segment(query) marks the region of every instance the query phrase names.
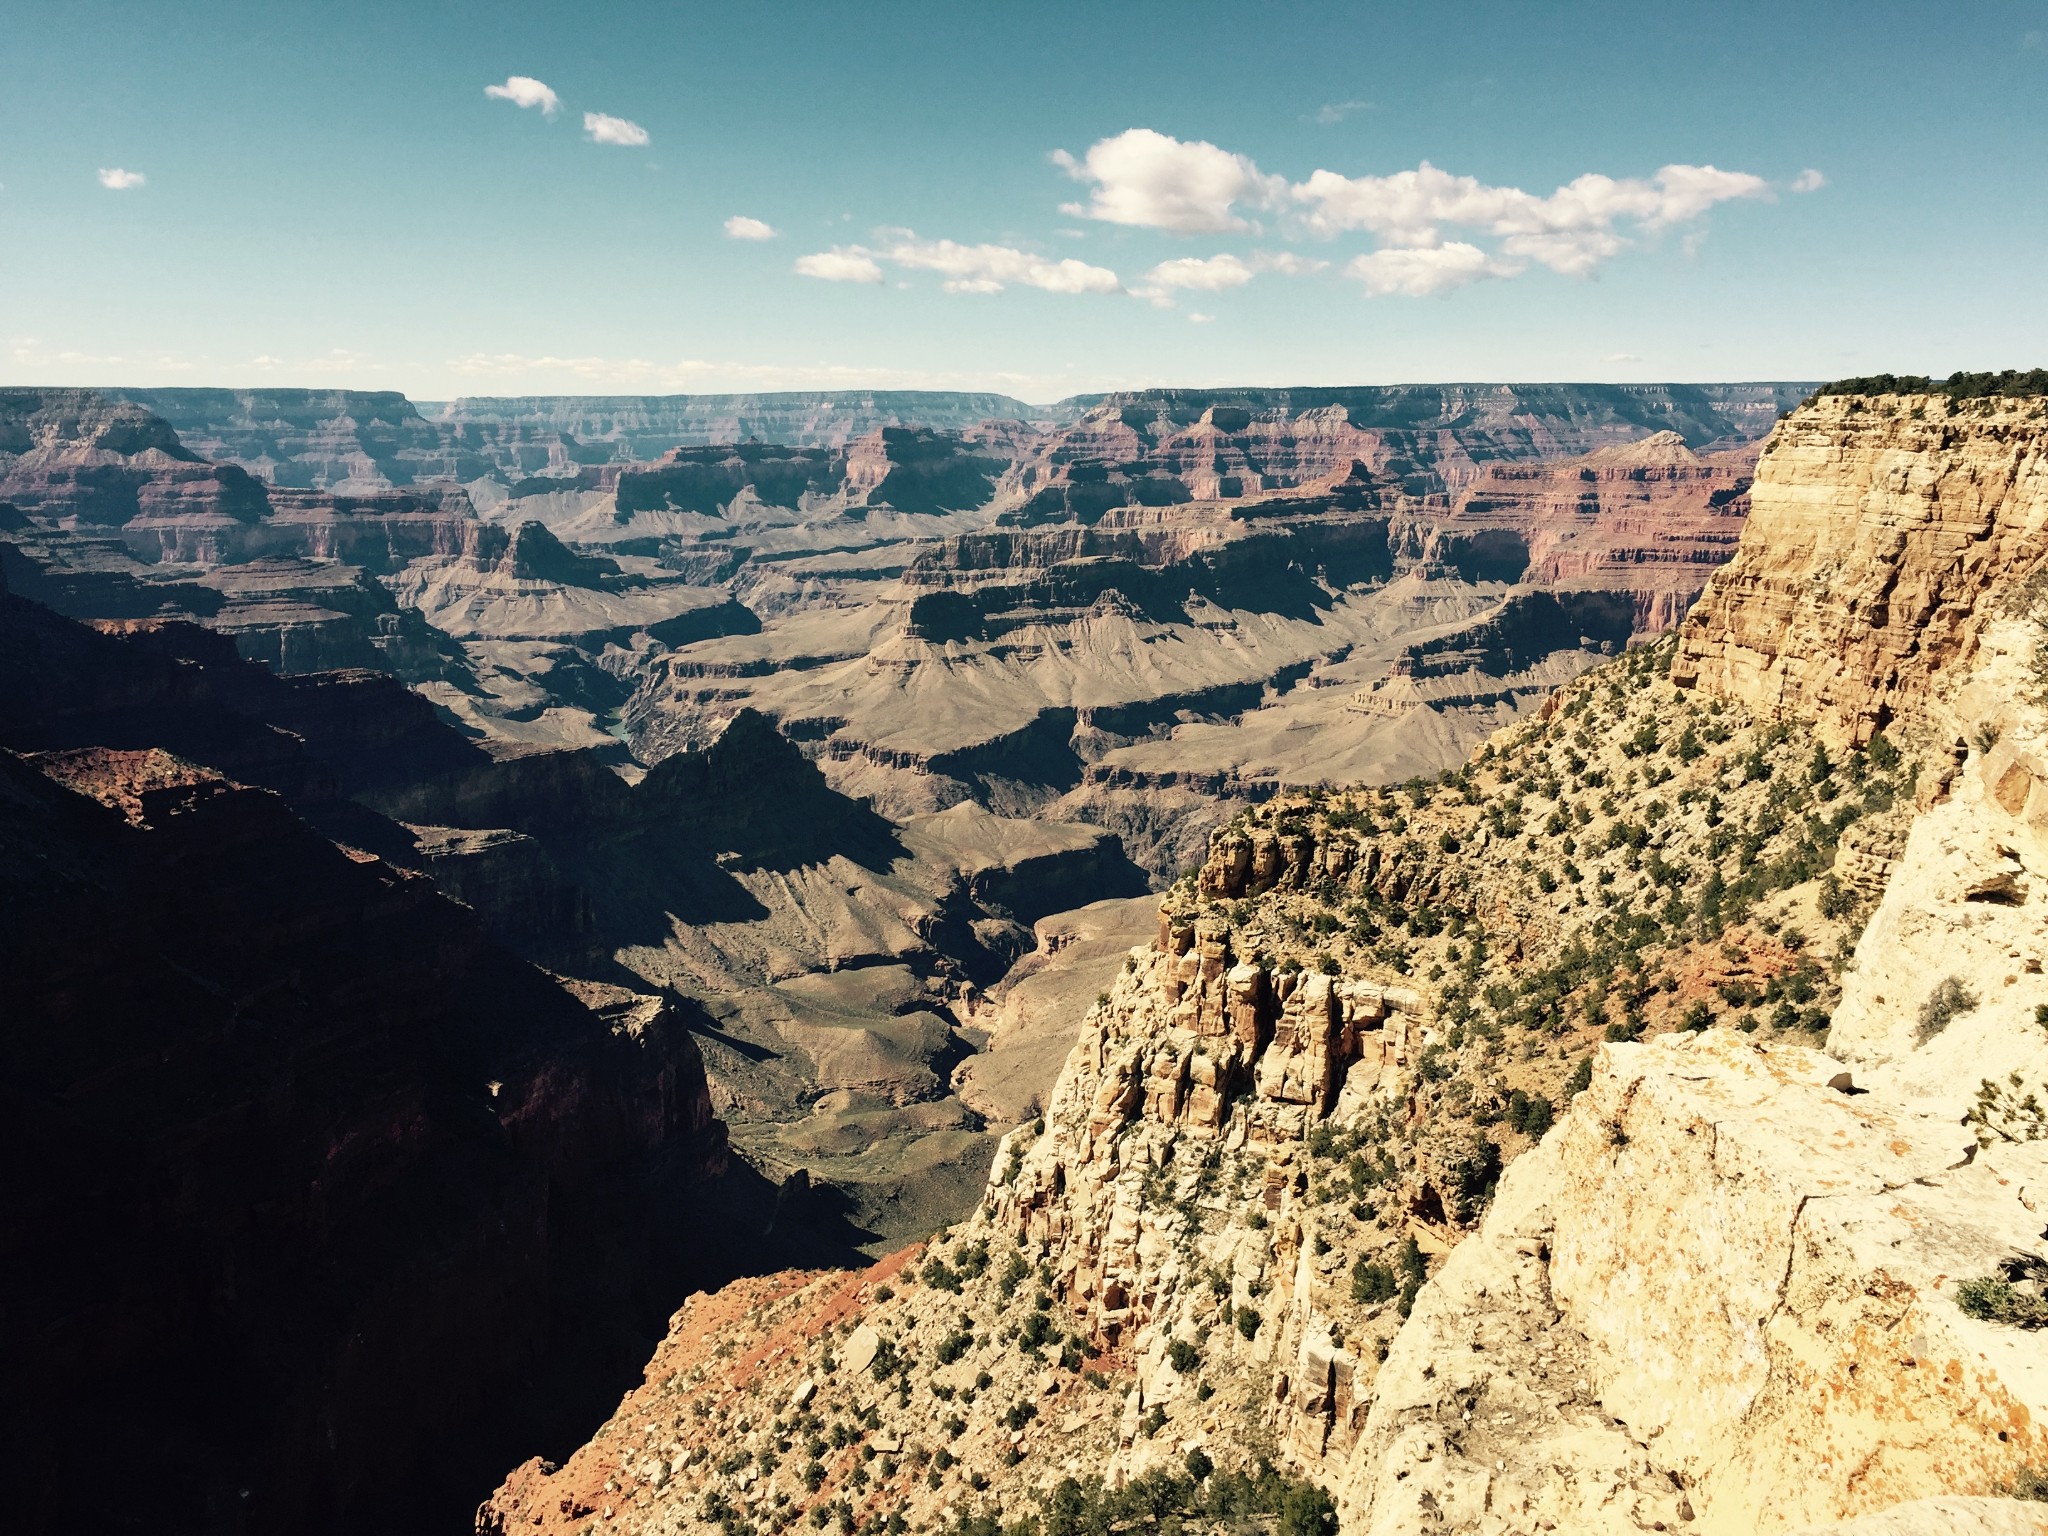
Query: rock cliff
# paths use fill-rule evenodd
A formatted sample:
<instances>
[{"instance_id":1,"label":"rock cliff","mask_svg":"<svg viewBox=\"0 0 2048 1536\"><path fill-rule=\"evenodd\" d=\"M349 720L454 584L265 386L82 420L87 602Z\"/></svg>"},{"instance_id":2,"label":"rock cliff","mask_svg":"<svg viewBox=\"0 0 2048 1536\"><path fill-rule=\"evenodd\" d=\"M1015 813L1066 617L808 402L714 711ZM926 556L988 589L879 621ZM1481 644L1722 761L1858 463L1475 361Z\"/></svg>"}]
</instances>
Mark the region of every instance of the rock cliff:
<instances>
[{"instance_id":1,"label":"rock cliff","mask_svg":"<svg viewBox=\"0 0 2048 1536\"><path fill-rule=\"evenodd\" d=\"M2037 399L1952 400L1930 395L1823 395L1776 427L1751 490L1751 535L1684 628L1673 676L1757 708L1812 720L1829 742L1862 742L1926 701L1938 673L1969 663L1995 606L1985 600L1992 586L2036 565L2048 548L2048 463L2043 456L2043 404Z\"/></svg>"}]
</instances>

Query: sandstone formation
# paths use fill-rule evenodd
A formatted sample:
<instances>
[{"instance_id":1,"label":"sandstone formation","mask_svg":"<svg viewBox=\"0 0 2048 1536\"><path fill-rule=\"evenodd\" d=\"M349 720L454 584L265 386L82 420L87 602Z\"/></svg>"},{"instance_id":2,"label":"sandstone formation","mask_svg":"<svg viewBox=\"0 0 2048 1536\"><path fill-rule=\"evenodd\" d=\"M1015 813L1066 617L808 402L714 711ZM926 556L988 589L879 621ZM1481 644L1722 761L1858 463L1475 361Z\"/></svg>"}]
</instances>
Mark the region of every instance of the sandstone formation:
<instances>
[{"instance_id":1,"label":"sandstone formation","mask_svg":"<svg viewBox=\"0 0 2048 1536\"><path fill-rule=\"evenodd\" d=\"M237 467L210 463L184 447L166 423L143 410L86 390L0 390L0 499L24 511L114 528L143 516L198 516L241 525L260 519L269 506L262 484Z\"/></svg>"},{"instance_id":2,"label":"sandstone formation","mask_svg":"<svg viewBox=\"0 0 2048 1536\"><path fill-rule=\"evenodd\" d=\"M1636 606L1636 631L1656 634L1676 625L1697 598L1707 579L1733 553L1749 510L1747 492L1756 454L1750 445L1701 458L1672 430L1629 443L1605 447L1581 458L1528 464L1490 464L1461 491L1448 518L1430 532L1423 554L1471 577L1495 574L1506 580L1529 580L1561 592L1628 592Z\"/></svg>"},{"instance_id":3,"label":"sandstone formation","mask_svg":"<svg viewBox=\"0 0 2048 1536\"><path fill-rule=\"evenodd\" d=\"M1776 428L1751 489L1753 537L1746 539L1739 558L1715 577L1713 597L1688 621L1674 675L1758 708L1813 720L1829 742L1862 742L1925 703L1939 673L1971 662L1983 627L1994 615L1989 589L2048 555L2048 472L2042 456L2042 404L2038 399L1953 401L1937 396L1825 395Z\"/></svg>"},{"instance_id":4,"label":"sandstone formation","mask_svg":"<svg viewBox=\"0 0 2048 1536\"><path fill-rule=\"evenodd\" d=\"M2027 1147L1972 1160L1969 1131L1935 1109L1852 1095L1838 1061L1800 1047L1759 1047L1721 1030L1607 1050L1561 1128L1510 1171L1479 1235L1456 1250L1390 1351L1339 1494L1362 1530L1393 1533L1443 1524L1512 1532L1546 1520L1563 1529L1622 1532L1685 1522L1706 1533L1797 1529L1949 1490L1989 1493L2042 1461L2047 1378L2026 1335L1964 1316L1955 1305L1956 1281L2041 1247L2042 1156Z\"/></svg>"},{"instance_id":5,"label":"sandstone formation","mask_svg":"<svg viewBox=\"0 0 2048 1536\"><path fill-rule=\"evenodd\" d=\"M628 751L642 762L708 742L743 707L768 714L817 755L837 786L900 818L971 800L1002 813L1088 820L1116 831L1158 877L1175 870L1231 808L1315 779L1311 735L1342 741L1330 766L1349 778L1385 778L1444 767L1611 642L1603 619L1498 675L1487 643L1451 647L1449 669L1485 675L1426 685L1398 663L1405 646L1448 623L1517 624L1499 589L1516 582L1569 595L1626 593L1635 634L1660 629L1727 548L1745 473L1740 448L1794 392L1790 387L1457 387L1317 391L1138 392L1035 412L999 397L833 396L462 403L423 413L393 394L340 391L128 391L89 409L9 396L37 445L10 468L33 557L65 573L119 569L149 588L142 596L91 589L101 611L150 599L238 636L246 654L292 671L383 658L466 729L510 744ZM230 612L176 604L194 576L259 562L337 562L362 573L263 581ZM558 545L530 571L508 547ZM365 585L384 587L405 619L378 610ZM109 437L93 411L128 422Z\"/></svg>"}]
</instances>

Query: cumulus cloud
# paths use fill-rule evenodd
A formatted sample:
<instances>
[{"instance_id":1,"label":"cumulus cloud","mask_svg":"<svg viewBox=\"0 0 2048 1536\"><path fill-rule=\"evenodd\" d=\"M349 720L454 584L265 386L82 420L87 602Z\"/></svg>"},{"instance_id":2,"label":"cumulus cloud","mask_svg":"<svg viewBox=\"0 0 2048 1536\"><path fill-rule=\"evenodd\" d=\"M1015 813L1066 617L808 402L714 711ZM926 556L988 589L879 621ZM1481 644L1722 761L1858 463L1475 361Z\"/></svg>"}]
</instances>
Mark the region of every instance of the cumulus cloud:
<instances>
[{"instance_id":1,"label":"cumulus cloud","mask_svg":"<svg viewBox=\"0 0 2048 1536\"><path fill-rule=\"evenodd\" d=\"M776 238L778 232L769 224L761 220L743 215L736 215L724 221L723 228L727 238L745 241L766 241Z\"/></svg>"},{"instance_id":2,"label":"cumulus cloud","mask_svg":"<svg viewBox=\"0 0 2048 1536\"><path fill-rule=\"evenodd\" d=\"M1370 231L1395 247L1425 247L1438 243L1441 225L1459 225L1507 238L1512 253L1576 275L1619 251L1625 243L1614 227L1624 220L1652 232L1697 218L1721 201L1764 196L1769 190L1762 177L1705 166L1667 165L1649 179L1618 179L1595 173L1584 174L1545 197L1445 172L1425 162L1416 169L1385 176L1352 178L1321 169L1289 191L1311 233L1328 236L1354 230Z\"/></svg>"},{"instance_id":3,"label":"cumulus cloud","mask_svg":"<svg viewBox=\"0 0 2048 1536\"><path fill-rule=\"evenodd\" d=\"M488 98L508 101L522 109L539 108L547 118L555 116L560 109L560 98L556 92L540 80L525 75L509 75L503 84L487 85L483 91Z\"/></svg>"},{"instance_id":4,"label":"cumulus cloud","mask_svg":"<svg viewBox=\"0 0 2048 1536\"><path fill-rule=\"evenodd\" d=\"M1213 322L1216 317L1212 314L1197 312L1190 312L1187 317L1188 321L1193 324L1208 324Z\"/></svg>"},{"instance_id":5,"label":"cumulus cloud","mask_svg":"<svg viewBox=\"0 0 2048 1536\"><path fill-rule=\"evenodd\" d=\"M650 141L650 135L645 128L629 120L599 112L585 112L583 118L586 137L596 143L631 147L646 146Z\"/></svg>"},{"instance_id":6,"label":"cumulus cloud","mask_svg":"<svg viewBox=\"0 0 2048 1536\"><path fill-rule=\"evenodd\" d=\"M1770 197L1771 187L1762 177L1708 165L1668 164L1649 177L1623 178L1588 172L1544 195L1445 171L1427 162L1388 175L1355 177L1320 168L1298 184L1265 172L1248 158L1206 142L1183 142L1149 129L1132 129L1095 143L1080 160L1062 151L1052 157L1069 175L1092 186L1087 205L1063 205L1063 211L1098 220L1183 234L1248 229L1255 213L1279 214L1282 233L1328 239L1364 232L1381 246L1345 268L1375 293L1437 293L1487 277L1510 277L1534 267L1583 278L1640 241L1698 221L1723 202ZM1181 270L1222 280L1226 271L1192 260L1165 263L1134 292L1156 301L1179 286L1170 274ZM1283 252L1247 269L1297 273L1312 269ZM1807 172L1790 185L1807 192L1824 183L1818 172ZM1322 109L1339 116L1369 104L1346 101Z\"/></svg>"},{"instance_id":7,"label":"cumulus cloud","mask_svg":"<svg viewBox=\"0 0 2048 1536\"><path fill-rule=\"evenodd\" d=\"M99 183L108 190L125 191L142 187L147 182L144 173L120 168L100 168L97 173Z\"/></svg>"},{"instance_id":8,"label":"cumulus cloud","mask_svg":"<svg viewBox=\"0 0 2048 1536\"><path fill-rule=\"evenodd\" d=\"M1117 293L1123 288L1115 271L1071 258L1055 259L1007 246L920 239L910 230L882 231L888 242L874 247L853 245L798 259L796 270L806 275L845 281L882 282L882 261L907 270L931 271L942 275L944 291L956 294L992 294L1014 284L1062 294Z\"/></svg>"},{"instance_id":9,"label":"cumulus cloud","mask_svg":"<svg viewBox=\"0 0 2048 1536\"><path fill-rule=\"evenodd\" d=\"M1155 266L1146 276L1147 284L1173 289L1188 289L1213 292L1244 285L1253 279L1254 270L1236 255L1224 253L1210 258L1185 257L1167 261Z\"/></svg>"},{"instance_id":10,"label":"cumulus cloud","mask_svg":"<svg viewBox=\"0 0 2048 1536\"><path fill-rule=\"evenodd\" d=\"M1453 291L1485 278L1512 275L1512 269L1504 268L1480 248L1465 242L1452 242L1432 247L1383 249L1356 257L1345 267L1345 274L1362 281L1368 293L1376 296L1394 294L1421 297Z\"/></svg>"},{"instance_id":11,"label":"cumulus cloud","mask_svg":"<svg viewBox=\"0 0 2048 1536\"><path fill-rule=\"evenodd\" d=\"M1061 294L1116 293L1122 287L1115 271L1070 258L1055 260L1010 247L991 244L963 245L948 239L921 241L914 238L905 238L884 248L879 254L898 266L942 273L946 292L993 293L1012 283Z\"/></svg>"},{"instance_id":12,"label":"cumulus cloud","mask_svg":"<svg viewBox=\"0 0 2048 1536\"><path fill-rule=\"evenodd\" d=\"M1790 190L1796 193L1808 193L1819 190L1827 185L1827 179L1818 169L1806 168L1790 184Z\"/></svg>"},{"instance_id":13,"label":"cumulus cloud","mask_svg":"<svg viewBox=\"0 0 2048 1536\"><path fill-rule=\"evenodd\" d=\"M1095 143L1079 161L1063 149L1051 156L1074 180L1093 183L1088 204L1063 205L1064 212L1105 222L1188 233L1233 231L1248 228L1248 221L1234 210L1239 204L1258 208L1277 201L1285 191L1284 179L1264 175L1251 160L1204 141L1184 142L1149 129L1135 128Z\"/></svg>"},{"instance_id":14,"label":"cumulus cloud","mask_svg":"<svg viewBox=\"0 0 2048 1536\"><path fill-rule=\"evenodd\" d=\"M883 272L877 263L865 253L853 248L837 248L832 251L808 254L797 258L793 268L798 274L827 281L878 284L884 280Z\"/></svg>"},{"instance_id":15,"label":"cumulus cloud","mask_svg":"<svg viewBox=\"0 0 2048 1536\"><path fill-rule=\"evenodd\" d=\"M1301 277L1325 269L1330 263L1283 251L1255 251L1248 260L1227 252L1211 257L1183 257L1158 263L1129 292L1162 308L1173 308L1176 293L1184 291L1216 293L1245 285L1261 272Z\"/></svg>"}]
</instances>

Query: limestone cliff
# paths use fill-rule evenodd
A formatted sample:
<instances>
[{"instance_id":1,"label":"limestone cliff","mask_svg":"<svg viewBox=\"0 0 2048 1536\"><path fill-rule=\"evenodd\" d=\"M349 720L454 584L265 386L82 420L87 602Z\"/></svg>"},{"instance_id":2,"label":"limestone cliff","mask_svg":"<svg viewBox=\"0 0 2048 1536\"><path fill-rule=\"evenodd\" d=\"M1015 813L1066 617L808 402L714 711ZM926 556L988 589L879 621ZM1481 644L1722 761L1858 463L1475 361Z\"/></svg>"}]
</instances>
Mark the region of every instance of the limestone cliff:
<instances>
[{"instance_id":1,"label":"limestone cliff","mask_svg":"<svg viewBox=\"0 0 2048 1536\"><path fill-rule=\"evenodd\" d=\"M2040 399L1951 401L1941 396L1821 396L1783 420L1773 432L1750 492L1752 514L1736 559L1714 576L1708 595L1684 625L1674 678L1765 712L1811 720L1829 743L1865 741L1928 700L1939 673L1969 664L1996 606L1985 599L1993 586L2029 571L2048 553L2048 408Z\"/></svg>"}]
</instances>

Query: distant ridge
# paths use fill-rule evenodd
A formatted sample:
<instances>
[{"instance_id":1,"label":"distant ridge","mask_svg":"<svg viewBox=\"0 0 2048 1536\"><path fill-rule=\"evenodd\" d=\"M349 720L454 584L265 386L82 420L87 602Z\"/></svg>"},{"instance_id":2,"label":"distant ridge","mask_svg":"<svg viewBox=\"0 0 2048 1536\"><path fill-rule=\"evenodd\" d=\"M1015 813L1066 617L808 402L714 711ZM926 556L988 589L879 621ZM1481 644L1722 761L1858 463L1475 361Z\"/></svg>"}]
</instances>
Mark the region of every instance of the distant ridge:
<instances>
[{"instance_id":1,"label":"distant ridge","mask_svg":"<svg viewBox=\"0 0 2048 1536\"><path fill-rule=\"evenodd\" d=\"M589 468L656 459L671 449L757 440L797 448L837 449L881 427L918 427L957 432L1000 420L1055 430L1109 409L1133 426L1162 420L1184 426L1219 408L1255 416L1294 416L1337 409L1357 429L1424 433L1481 431L1509 442L1521 435L1599 438L1615 431L1675 431L1693 449L1754 439L1818 386L1810 380L1693 384L1484 383L1147 389L1075 396L1039 405L1000 393L903 390L843 390L705 394L476 396L445 402L414 402L396 391L323 388L109 388L94 393L142 406L169 423L186 449L207 459L234 464L275 487L350 492L492 477L509 484L537 474L570 479Z\"/></svg>"}]
</instances>

